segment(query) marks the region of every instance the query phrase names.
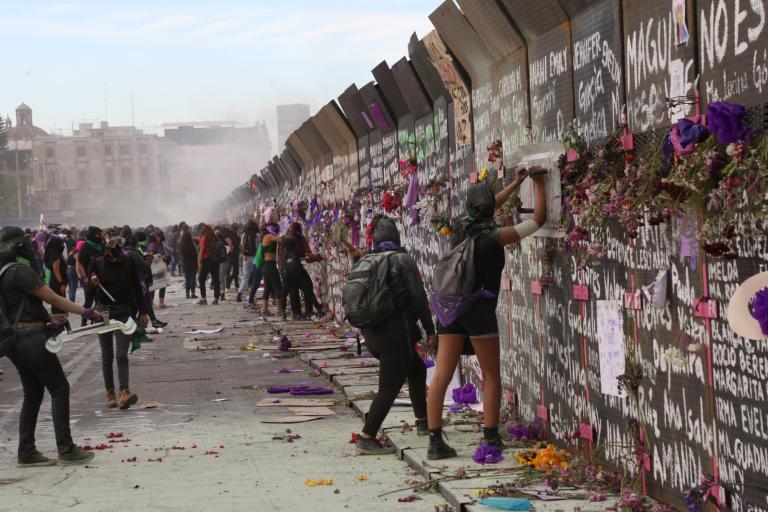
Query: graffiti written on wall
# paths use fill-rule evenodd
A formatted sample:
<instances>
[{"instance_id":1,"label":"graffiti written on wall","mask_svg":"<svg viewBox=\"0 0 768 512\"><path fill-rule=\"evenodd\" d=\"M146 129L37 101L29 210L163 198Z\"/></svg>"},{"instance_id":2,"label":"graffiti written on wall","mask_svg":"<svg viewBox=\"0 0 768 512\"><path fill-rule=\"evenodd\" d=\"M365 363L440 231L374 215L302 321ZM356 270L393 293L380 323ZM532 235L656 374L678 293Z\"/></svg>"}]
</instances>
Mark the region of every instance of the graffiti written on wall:
<instances>
[{"instance_id":1,"label":"graffiti written on wall","mask_svg":"<svg viewBox=\"0 0 768 512\"><path fill-rule=\"evenodd\" d=\"M526 144L528 140L528 103L523 50L509 58L511 62L502 64L502 72L499 82L499 97L502 133L502 141L505 148L510 149Z\"/></svg>"},{"instance_id":2,"label":"graffiti written on wall","mask_svg":"<svg viewBox=\"0 0 768 512\"><path fill-rule=\"evenodd\" d=\"M566 97L564 93L571 90L570 79L570 65L569 44L559 45L554 49L545 52L540 56L534 58L530 63L529 68L531 92L531 111L532 133L534 141L541 142L557 141L561 139L570 116L570 111L564 111L564 105L570 102L570 98Z\"/></svg>"},{"instance_id":3,"label":"graffiti written on wall","mask_svg":"<svg viewBox=\"0 0 768 512\"><path fill-rule=\"evenodd\" d=\"M699 42L700 64L706 102L720 101L741 102L746 100L748 94L761 93L768 87L768 51L766 47L766 6L764 0L727 1L723 0L706 0L698 3L700 37Z\"/></svg>"},{"instance_id":4,"label":"graffiti written on wall","mask_svg":"<svg viewBox=\"0 0 768 512\"><path fill-rule=\"evenodd\" d=\"M641 2L637 5L633 4L625 10L625 29L632 27L625 35L625 71L628 117L629 127L636 132L643 131L661 126L691 113L691 105L681 105L671 109L667 108L666 98L694 95L694 82L696 73L693 46L690 41L686 45L676 46L675 41L675 24L670 2L658 15L649 17L643 13L644 7Z\"/></svg>"},{"instance_id":5,"label":"graffiti written on wall","mask_svg":"<svg viewBox=\"0 0 768 512\"><path fill-rule=\"evenodd\" d=\"M590 12L587 19L581 18L573 21L573 60L576 101L575 117L581 132L587 142L604 138L623 122L623 105L621 56L620 49L621 37L613 20L619 15L604 7L596 13ZM597 24L600 28L582 36L582 31Z\"/></svg>"}]
</instances>

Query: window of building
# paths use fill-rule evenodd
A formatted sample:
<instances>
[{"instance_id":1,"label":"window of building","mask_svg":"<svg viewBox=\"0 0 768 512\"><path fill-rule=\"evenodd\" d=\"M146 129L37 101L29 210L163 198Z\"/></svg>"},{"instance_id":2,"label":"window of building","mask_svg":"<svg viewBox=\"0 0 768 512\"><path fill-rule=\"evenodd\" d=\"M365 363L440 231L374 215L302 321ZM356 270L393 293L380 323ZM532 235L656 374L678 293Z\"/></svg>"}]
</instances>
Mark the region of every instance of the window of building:
<instances>
[{"instance_id":1,"label":"window of building","mask_svg":"<svg viewBox=\"0 0 768 512\"><path fill-rule=\"evenodd\" d=\"M86 150L85 146L77 146L76 149L76 156L79 158L85 158L86 154Z\"/></svg>"},{"instance_id":2,"label":"window of building","mask_svg":"<svg viewBox=\"0 0 768 512\"><path fill-rule=\"evenodd\" d=\"M119 151L121 156L126 156L130 154L130 146L127 144L121 144L120 147Z\"/></svg>"},{"instance_id":3,"label":"window of building","mask_svg":"<svg viewBox=\"0 0 768 512\"><path fill-rule=\"evenodd\" d=\"M142 155L146 155L147 153L147 148L146 144L140 144L139 147L139 153Z\"/></svg>"},{"instance_id":4,"label":"window of building","mask_svg":"<svg viewBox=\"0 0 768 512\"><path fill-rule=\"evenodd\" d=\"M71 208L71 195L68 193L62 193L60 197L61 207L62 209Z\"/></svg>"},{"instance_id":5,"label":"window of building","mask_svg":"<svg viewBox=\"0 0 768 512\"><path fill-rule=\"evenodd\" d=\"M126 167L122 168L122 184L132 184L133 180L133 178L132 171L130 167Z\"/></svg>"},{"instance_id":6,"label":"window of building","mask_svg":"<svg viewBox=\"0 0 768 512\"><path fill-rule=\"evenodd\" d=\"M106 186L110 186L114 185L114 172L113 168L106 168L105 176Z\"/></svg>"},{"instance_id":7,"label":"window of building","mask_svg":"<svg viewBox=\"0 0 768 512\"><path fill-rule=\"evenodd\" d=\"M50 170L47 175L47 188L50 189L56 189L56 182L57 184L56 175L56 171L54 170Z\"/></svg>"},{"instance_id":8,"label":"window of building","mask_svg":"<svg viewBox=\"0 0 768 512\"><path fill-rule=\"evenodd\" d=\"M112 145L110 144L106 145L105 144L104 151L106 157L111 157L112 155Z\"/></svg>"},{"instance_id":9,"label":"window of building","mask_svg":"<svg viewBox=\"0 0 768 512\"><path fill-rule=\"evenodd\" d=\"M87 188L87 172L83 170L81 170L77 172L77 184L78 188Z\"/></svg>"},{"instance_id":10,"label":"window of building","mask_svg":"<svg viewBox=\"0 0 768 512\"><path fill-rule=\"evenodd\" d=\"M47 146L46 149L46 158L49 159L53 159L55 156L54 147L52 146Z\"/></svg>"}]
</instances>

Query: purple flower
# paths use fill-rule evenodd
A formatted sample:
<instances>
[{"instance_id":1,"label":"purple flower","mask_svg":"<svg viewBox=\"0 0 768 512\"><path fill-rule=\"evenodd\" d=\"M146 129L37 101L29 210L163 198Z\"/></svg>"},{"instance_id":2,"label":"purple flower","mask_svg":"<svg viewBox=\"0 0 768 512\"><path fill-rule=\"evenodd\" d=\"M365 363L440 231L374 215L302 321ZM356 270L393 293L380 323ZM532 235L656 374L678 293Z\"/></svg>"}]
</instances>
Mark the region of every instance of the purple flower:
<instances>
[{"instance_id":1,"label":"purple flower","mask_svg":"<svg viewBox=\"0 0 768 512\"><path fill-rule=\"evenodd\" d=\"M751 314L758 322L760 324L761 330L764 335L768 335L768 287L758 292L751 304Z\"/></svg>"},{"instance_id":2,"label":"purple flower","mask_svg":"<svg viewBox=\"0 0 768 512\"><path fill-rule=\"evenodd\" d=\"M697 143L702 141L707 138L709 131L699 122L685 118L679 120L677 124L672 129L670 133L670 140L676 154L681 155L688 154L694 151Z\"/></svg>"},{"instance_id":3,"label":"purple flower","mask_svg":"<svg viewBox=\"0 0 768 512\"><path fill-rule=\"evenodd\" d=\"M483 464L492 464L500 462L505 459L501 454L501 447L482 443L477 448L472 458L476 463Z\"/></svg>"},{"instance_id":4,"label":"purple flower","mask_svg":"<svg viewBox=\"0 0 768 512\"><path fill-rule=\"evenodd\" d=\"M422 357L422 359L426 368L430 368L435 366L435 362L428 357Z\"/></svg>"},{"instance_id":5,"label":"purple flower","mask_svg":"<svg viewBox=\"0 0 768 512\"><path fill-rule=\"evenodd\" d=\"M745 113L745 109L743 105L724 102L715 102L709 104L707 108L707 120L708 128L716 135L717 139L720 144L727 144L738 141L744 131L743 120Z\"/></svg>"},{"instance_id":6,"label":"purple flower","mask_svg":"<svg viewBox=\"0 0 768 512\"><path fill-rule=\"evenodd\" d=\"M292 346L291 342L287 336L283 335L280 340L278 347L280 351L285 352L289 351L290 350Z\"/></svg>"},{"instance_id":7,"label":"purple flower","mask_svg":"<svg viewBox=\"0 0 768 512\"><path fill-rule=\"evenodd\" d=\"M538 439L539 435L540 424L537 420L528 426L521 422L520 421L507 423L506 429L509 437L512 440L533 440Z\"/></svg>"},{"instance_id":8,"label":"purple flower","mask_svg":"<svg viewBox=\"0 0 768 512\"><path fill-rule=\"evenodd\" d=\"M452 393L452 397L453 401L457 404L473 404L478 403L476 389L472 383L468 383L461 387L454 389Z\"/></svg>"},{"instance_id":9,"label":"purple flower","mask_svg":"<svg viewBox=\"0 0 768 512\"><path fill-rule=\"evenodd\" d=\"M589 502L602 502L606 500L606 496L603 494L596 492L591 492L589 496Z\"/></svg>"}]
</instances>

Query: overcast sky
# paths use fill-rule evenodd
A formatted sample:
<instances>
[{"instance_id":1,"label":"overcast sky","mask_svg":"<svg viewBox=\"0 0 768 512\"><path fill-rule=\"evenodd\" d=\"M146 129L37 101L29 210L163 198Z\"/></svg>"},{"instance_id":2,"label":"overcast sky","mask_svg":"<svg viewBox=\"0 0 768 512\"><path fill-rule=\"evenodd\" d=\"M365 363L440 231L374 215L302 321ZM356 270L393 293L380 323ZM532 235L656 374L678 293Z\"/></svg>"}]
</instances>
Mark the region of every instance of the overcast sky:
<instances>
[{"instance_id":1,"label":"overcast sky","mask_svg":"<svg viewBox=\"0 0 768 512\"><path fill-rule=\"evenodd\" d=\"M22 101L33 107L35 124L46 130L69 132L72 122L106 120L115 125L131 123L131 96L133 92L136 125L150 130L165 122L230 119L249 124L264 119L275 142L275 105L283 103L309 103L313 113L353 82L361 85L373 79L370 70L383 59L391 65L407 53L407 43L414 30L421 38L432 28L427 16L441 1L435 0L235 0L231 1L155 0L63 2L0 0L0 46L3 50L0 113L13 115L13 110Z\"/></svg>"}]
</instances>

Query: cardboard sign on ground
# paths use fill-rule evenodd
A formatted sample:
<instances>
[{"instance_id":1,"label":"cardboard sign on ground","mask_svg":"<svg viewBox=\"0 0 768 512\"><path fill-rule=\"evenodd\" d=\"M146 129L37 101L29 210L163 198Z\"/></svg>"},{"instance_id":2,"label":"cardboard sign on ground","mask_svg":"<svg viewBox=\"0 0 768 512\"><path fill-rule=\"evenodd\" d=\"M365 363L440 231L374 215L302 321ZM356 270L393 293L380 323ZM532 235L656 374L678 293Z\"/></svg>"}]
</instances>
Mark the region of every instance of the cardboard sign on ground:
<instances>
[{"instance_id":1,"label":"cardboard sign on ground","mask_svg":"<svg viewBox=\"0 0 768 512\"><path fill-rule=\"evenodd\" d=\"M270 424L287 424L302 423L322 419L322 416L287 416L283 417L269 419L261 420L261 423Z\"/></svg>"}]
</instances>

